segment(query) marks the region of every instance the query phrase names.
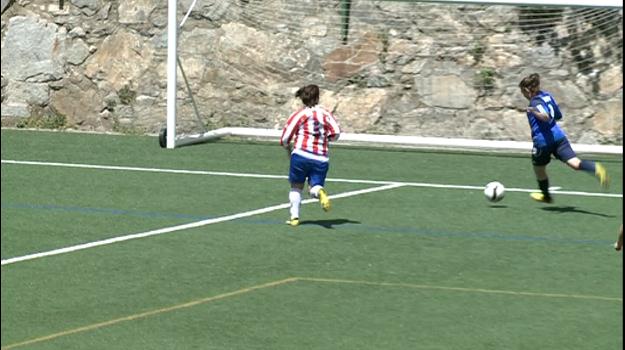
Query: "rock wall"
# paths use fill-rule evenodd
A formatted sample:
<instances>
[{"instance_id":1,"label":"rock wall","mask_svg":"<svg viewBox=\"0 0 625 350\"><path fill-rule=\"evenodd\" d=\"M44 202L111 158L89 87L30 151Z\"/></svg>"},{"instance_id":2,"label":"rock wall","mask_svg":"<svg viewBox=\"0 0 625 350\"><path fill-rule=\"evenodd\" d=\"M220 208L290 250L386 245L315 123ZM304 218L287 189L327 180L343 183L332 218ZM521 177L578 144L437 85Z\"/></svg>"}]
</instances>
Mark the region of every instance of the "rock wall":
<instances>
[{"instance_id":1,"label":"rock wall","mask_svg":"<svg viewBox=\"0 0 625 350\"><path fill-rule=\"evenodd\" d=\"M530 32L522 21L540 9L497 6L460 6L353 0L349 36L343 37L338 0L302 1L200 0L180 32L179 49L181 62L200 110L203 127L240 126L280 128L297 103L292 94L299 86L314 82L323 87L322 103L336 112L345 131L355 132L528 141L529 131L523 110L527 103L516 87L522 77L532 72L540 72L544 87L556 96L565 114L563 125L573 142L622 144L622 11L607 13L611 22L576 19L574 10L554 11L554 21L548 28ZM62 116L62 127L88 130L155 133L165 125L166 107L167 2L162 0L65 0L61 9L59 0L2 0L2 125L20 125L33 116ZM182 129L198 129L188 94L179 73L179 119ZM193 0L178 0L181 9L187 9ZM611 28L593 28L607 22Z\"/></svg>"}]
</instances>

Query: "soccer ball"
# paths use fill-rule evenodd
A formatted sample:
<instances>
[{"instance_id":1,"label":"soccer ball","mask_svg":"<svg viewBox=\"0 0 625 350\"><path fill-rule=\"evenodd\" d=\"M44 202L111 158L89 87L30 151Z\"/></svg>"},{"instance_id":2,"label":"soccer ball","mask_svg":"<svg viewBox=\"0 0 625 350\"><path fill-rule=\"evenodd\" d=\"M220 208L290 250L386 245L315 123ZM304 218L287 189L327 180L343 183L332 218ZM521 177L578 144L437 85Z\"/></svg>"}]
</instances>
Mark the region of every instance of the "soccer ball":
<instances>
[{"instance_id":1,"label":"soccer ball","mask_svg":"<svg viewBox=\"0 0 625 350\"><path fill-rule=\"evenodd\" d=\"M504 185L499 182L495 181L494 181L487 184L484 189L484 194L487 200L491 202L497 202L503 199L505 193L505 189Z\"/></svg>"}]
</instances>

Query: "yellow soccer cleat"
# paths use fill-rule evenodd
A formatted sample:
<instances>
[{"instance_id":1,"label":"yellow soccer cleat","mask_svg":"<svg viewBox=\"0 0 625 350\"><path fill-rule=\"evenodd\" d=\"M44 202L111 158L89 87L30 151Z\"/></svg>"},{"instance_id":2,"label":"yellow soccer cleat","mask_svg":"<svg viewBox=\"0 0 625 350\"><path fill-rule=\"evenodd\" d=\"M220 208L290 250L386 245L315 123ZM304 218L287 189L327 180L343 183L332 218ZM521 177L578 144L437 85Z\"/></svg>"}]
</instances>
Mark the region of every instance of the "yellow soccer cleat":
<instances>
[{"instance_id":1,"label":"yellow soccer cleat","mask_svg":"<svg viewBox=\"0 0 625 350\"><path fill-rule=\"evenodd\" d=\"M533 200L544 203L552 203L553 201L554 200L550 197L546 197L543 193L537 192L533 192L535 193L531 193L530 196Z\"/></svg>"},{"instance_id":2,"label":"yellow soccer cleat","mask_svg":"<svg viewBox=\"0 0 625 350\"><path fill-rule=\"evenodd\" d=\"M598 179L602 187L607 188L609 184L609 177L605 168L601 163L596 163L596 168L595 175Z\"/></svg>"},{"instance_id":3,"label":"yellow soccer cleat","mask_svg":"<svg viewBox=\"0 0 625 350\"><path fill-rule=\"evenodd\" d=\"M320 189L318 194L320 203L323 210L327 212L328 211L330 210L331 206L330 200L327 194L324 189Z\"/></svg>"},{"instance_id":4,"label":"yellow soccer cleat","mask_svg":"<svg viewBox=\"0 0 625 350\"><path fill-rule=\"evenodd\" d=\"M299 225L299 219L297 218L293 218L291 219L286 221L286 224L294 227Z\"/></svg>"}]
</instances>

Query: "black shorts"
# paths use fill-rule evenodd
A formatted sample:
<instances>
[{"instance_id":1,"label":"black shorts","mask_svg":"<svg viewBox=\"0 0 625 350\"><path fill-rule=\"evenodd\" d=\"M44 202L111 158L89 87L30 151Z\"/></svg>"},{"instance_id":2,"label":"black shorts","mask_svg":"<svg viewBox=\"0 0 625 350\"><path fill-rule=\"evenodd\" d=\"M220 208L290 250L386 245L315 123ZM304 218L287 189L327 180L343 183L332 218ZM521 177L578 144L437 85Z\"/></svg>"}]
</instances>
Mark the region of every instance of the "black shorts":
<instances>
[{"instance_id":1,"label":"black shorts","mask_svg":"<svg viewBox=\"0 0 625 350\"><path fill-rule=\"evenodd\" d=\"M549 164L552 155L557 159L565 162L577 156L573 150L567 138L564 138L554 143L543 147L534 146L532 152L532 164L536 166L544 166Z\"/></svg>"}]
</instances>

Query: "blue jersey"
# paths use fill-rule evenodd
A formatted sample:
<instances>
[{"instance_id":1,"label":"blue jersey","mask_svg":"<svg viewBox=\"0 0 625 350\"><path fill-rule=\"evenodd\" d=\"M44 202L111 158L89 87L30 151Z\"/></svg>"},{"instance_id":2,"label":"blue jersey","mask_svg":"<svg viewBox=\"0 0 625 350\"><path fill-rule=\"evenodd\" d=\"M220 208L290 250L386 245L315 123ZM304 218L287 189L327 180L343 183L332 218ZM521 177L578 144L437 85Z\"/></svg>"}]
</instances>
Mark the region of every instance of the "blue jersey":
<instances>
[{"instance_id":1,"label":"blue jersey","mask_svg":"<svg viewBox=\"0 0 625 350\"><path fill-rule=\"evenodd\" d=\"M537 109L542 113L549 115L550 119L547 121L542 121L535 116L534 113L528 112L527 115L531 130L533 143L538 147L544 147L552 144L565 138L567 136L564 132L558 125L556 121L562 118L562 115L558 105L553 97L550 93L543 91L539 91L537 95L532 98L529 106Z\"/></svg>"}]
</instances>

